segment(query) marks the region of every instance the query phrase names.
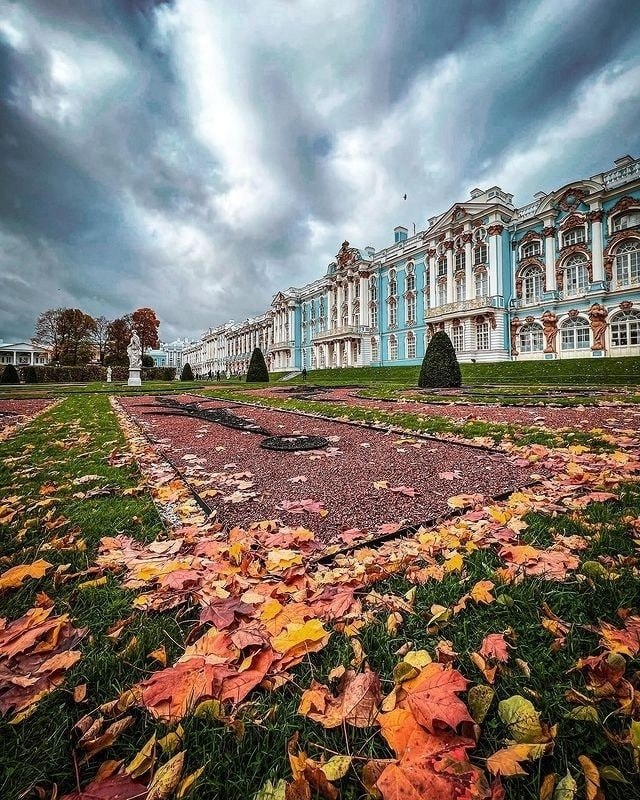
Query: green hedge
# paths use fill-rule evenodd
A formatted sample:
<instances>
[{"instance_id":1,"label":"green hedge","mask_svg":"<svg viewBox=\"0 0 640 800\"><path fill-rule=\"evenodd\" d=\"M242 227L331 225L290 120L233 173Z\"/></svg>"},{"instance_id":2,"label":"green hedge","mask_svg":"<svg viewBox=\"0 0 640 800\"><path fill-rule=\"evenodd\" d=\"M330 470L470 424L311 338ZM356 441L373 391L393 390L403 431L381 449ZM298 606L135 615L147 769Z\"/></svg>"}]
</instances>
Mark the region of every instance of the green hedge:
<instances>
[{"instance_id":1,"label":"green hedge","mask_svg":"<svg viewBox=\"0 0 640 800\"><path fill-rule=\"evenodd\" d=\"M25 382L29 371L30 383L73 383L106 382L106 367L99 365L71 366L60 366L46 365L22 367L19 369L21 380ZM172 367L155 367L151 368L142 368L141 377L143 381L171 381L175 379L176 369ZM112 382L119 382L127 381L129 372L127 367L112 367Z\"/></svg>"}]
</instances>

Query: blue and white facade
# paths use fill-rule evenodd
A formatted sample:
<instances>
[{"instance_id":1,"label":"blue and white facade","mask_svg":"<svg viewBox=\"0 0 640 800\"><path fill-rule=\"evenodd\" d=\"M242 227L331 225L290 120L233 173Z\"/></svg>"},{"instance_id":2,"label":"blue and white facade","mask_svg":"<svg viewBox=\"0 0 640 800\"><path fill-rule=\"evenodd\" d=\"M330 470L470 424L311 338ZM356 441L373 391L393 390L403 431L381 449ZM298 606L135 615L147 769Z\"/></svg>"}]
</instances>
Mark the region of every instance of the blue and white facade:
<instances>
[{"instance_id":1,"label":"blue and white facade","mask_svg":"<svg viewBox=\"0 0 640 800\"><path fill-rule=\"evenodd\" d=\"M276 294L267 313L239 324L229 322L210 330L184 354L199 375L209 371L245 372L254 346L264 351L271 371L280 372L333 367L419 364L432 334L438 329L448 332L461 362L640 355L640 161L625 155L609 171L567 184L547 194L539 192L532 203L517 209L512 196L497 186L472 190L470 198L429 219L425 230L408 237L406 227L395 228L393 243L383 250L353 248L345 241L323 277L301 288L290 288Z\"/></svg>"}]
</instances>

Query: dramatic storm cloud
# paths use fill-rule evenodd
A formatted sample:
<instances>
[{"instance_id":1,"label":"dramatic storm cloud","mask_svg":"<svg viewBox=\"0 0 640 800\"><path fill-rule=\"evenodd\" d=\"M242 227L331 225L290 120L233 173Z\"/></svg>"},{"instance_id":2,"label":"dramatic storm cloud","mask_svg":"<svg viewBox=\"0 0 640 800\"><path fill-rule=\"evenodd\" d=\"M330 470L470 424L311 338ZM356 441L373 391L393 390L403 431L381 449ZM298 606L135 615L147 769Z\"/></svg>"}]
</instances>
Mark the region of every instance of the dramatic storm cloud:
<instances>
[{"instance_id":1,"label":"dramatic storm cloud","mask_svg":"<svg viewBox=\"0 0 640 800\"><path fill-rule=\"evenodd\" d=\"M113 318L146 304L158 310L163 338L192 335L232 317L238 321L265 310L276 290L319 278L345 238L359 247L388 245L395 224L424 229L427 218L466 198L471 187L499 184L522 206L535 192L608 169L620 154L640 155L640 5L634 0L582 0L421 2L416 0L183 0L156 3L151 0L0 0L0 338L29 337L39 311L64 304Z\"/></svg>"}]
</instances>

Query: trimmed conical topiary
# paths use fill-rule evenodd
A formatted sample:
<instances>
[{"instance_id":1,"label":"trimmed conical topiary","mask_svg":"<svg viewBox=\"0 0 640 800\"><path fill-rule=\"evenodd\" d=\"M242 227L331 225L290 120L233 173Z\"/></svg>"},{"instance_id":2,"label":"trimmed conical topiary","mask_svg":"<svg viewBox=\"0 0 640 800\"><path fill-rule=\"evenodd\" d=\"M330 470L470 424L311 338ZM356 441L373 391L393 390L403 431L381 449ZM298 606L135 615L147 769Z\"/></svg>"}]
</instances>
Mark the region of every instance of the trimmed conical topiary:
<instances>
[{"instance_id":1,"label":"trimmed conical topiary","mask_svg":"<svg viewBox=\"0 0 640 800\"><path fill-rule=\"evenodd\" d=\"M13 364L9 364L5 366L1 376L0 377L0 384L20 384L20 378L15 366Z\"/></svg>"},{"instance_id":2,"label":"trimmed conical topiary","mask_svg":"<svg viewBox=\"0 0 640 800\"><path fill-rule=\"evenodd\" d=\"M269 382L269 375L265 360L261 350L257 346L253 351L251 357L246 378L246 382Z\"/></svg>"},{"instance_id":3,"label":"trimmed conical topiary","mask_svg":"<svg viewBox=\"0 0 640 800\"><path fill-rule=\"evenodd\" d=\"M189 363L187 361L183 366L180 378L181 381L193 381L194 379L193 373Z\"/></svg>"},{"instance_id":4,"label":"trimmed conical topiary","mask_svg":"<svg viewBox=\"0 0 640 800\"><path fill-rule=\"evenodd\" d=\"M25 372L24 380L26 384L34 384L38 383L38 377L37 372L34 366L30 364L27 368Z\"/></svg>"},{"instance_id":5,"label":"trimmed conical topiary","mask_svg":"<svg viewBox=\"0 0 640 800\"><path fill-rule=\"evenodd\" d=\"M429 343L424 356L418 382L419 387L437 388L460 387L462 382L461 373L454 348L448 335L443 331L437 331Z\"/></svg>"}]
</instances>

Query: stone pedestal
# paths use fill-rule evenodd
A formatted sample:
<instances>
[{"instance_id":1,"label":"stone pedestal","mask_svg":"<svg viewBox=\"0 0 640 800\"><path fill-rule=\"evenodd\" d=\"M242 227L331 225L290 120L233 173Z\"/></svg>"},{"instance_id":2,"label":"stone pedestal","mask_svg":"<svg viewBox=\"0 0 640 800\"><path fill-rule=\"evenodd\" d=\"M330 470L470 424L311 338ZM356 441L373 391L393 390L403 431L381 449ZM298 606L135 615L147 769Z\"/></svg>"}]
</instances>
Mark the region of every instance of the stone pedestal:
<instances>
[{"instance_id":1,"label":"stone pedestal","mask_svg":"<svg viewBox=\"0 0 640 800\"><path fill-rule=\"evenodd\" d=\"M137 368L129 367L129 373L128 386L141 387L141 379L140 375L141 371L141 368Z\"/></svg>"}]
</instances>

